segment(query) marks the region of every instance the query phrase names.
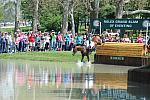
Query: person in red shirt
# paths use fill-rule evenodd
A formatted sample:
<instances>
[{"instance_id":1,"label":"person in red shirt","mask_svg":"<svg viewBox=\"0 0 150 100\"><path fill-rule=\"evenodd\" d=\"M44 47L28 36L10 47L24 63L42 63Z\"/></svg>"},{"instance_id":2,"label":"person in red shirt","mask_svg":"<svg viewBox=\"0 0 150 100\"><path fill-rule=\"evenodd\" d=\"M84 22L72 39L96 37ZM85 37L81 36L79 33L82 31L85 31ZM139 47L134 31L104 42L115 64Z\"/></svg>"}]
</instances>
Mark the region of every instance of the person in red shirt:
<instances>
[{"instance_id":1,"label":"person in red shirt","mask_svg":"<svg viewBox=\"0 0 150 100\"><path fill-rule=\"evenodd\" d=\"M29 40L28 38L29 42L29 47L31 51L33 51L35 47L35 36L32 32L29 36Z\"/></svg>"}]
</instances>

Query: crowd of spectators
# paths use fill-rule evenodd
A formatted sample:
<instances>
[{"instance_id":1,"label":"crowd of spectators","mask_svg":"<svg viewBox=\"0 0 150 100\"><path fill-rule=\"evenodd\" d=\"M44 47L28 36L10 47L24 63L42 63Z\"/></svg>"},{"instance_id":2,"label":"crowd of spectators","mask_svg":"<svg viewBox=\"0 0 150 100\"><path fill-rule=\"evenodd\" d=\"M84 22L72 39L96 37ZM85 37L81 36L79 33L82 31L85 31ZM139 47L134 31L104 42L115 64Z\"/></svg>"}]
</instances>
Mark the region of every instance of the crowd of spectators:
<instances>
[{"instance_id":1,"label":"crowd of spectators","mask_svg":"<svg viewBox=\"0 0 150 100\"><path fill-rule=\"evenodd\" d=\"M122 38L118 35L120 34L110 34L94 35L90 33L80 34L72 34L70 31L65 34L59 33L61 32L56 32L52 30L51 32L43 32L45 33L40 32L36 33L36 34L32 32L18 32L14 35L12 37L12 34L7 32L0 32L0 53L10 53L17 52L36 51L51 51L49 50L58 51L71 51L74 46L77 45L86 45L87 47L93 45L94 45L92 41L97 42L124 42L129 43L133 42L131 38L131 37L128 36L128 34L124 34L124 35ZM144 43L145 39L143 37L141 33L137 36L137 37L135 42L140 43Z\"/></svg>"},{"instance_id":2,"label":"crowd of spectators","mask_svg":"<svg viewBox=\"0 0 150 100\"><path fill-rule=\"evenodd\" d=\"M132 36L129 37L129 34L125 33L122 38L121 36L120 38L119 33L113 34L113 35L110 33L106 34L101 36L103 37L100 39L104 39L104 42L117 42L130 43L145 43L146 41L145 35L144 37L142 33L139 33L137 37L136 37L134 40Z\"/></svg>"},{"instance_id":3,"label":"crowd of spectators","mask_svg":"<svg viewBox=\"0 0 150 100\"><path fill-rule=\"evenodd\" d=\"M78 45L84 45L82 44L89 45L90 43L91 40L92 42L92 34L83 34L85 35L77 34L72 34L70 31L65 34L63 34L59 32L52 31L50 32L43 32L45 33L40 32L36 33L36 34L32 32L20 32L16 33L12 38L12 34L7 32L4 32L0 33L0 53L7 53L18 52L35 51L48 51L52 50L57 51L71 51L73 47L73 46ZM89 41L89 44L84 44L88 42L85 41Z\"/></svg>"}]
</instances>

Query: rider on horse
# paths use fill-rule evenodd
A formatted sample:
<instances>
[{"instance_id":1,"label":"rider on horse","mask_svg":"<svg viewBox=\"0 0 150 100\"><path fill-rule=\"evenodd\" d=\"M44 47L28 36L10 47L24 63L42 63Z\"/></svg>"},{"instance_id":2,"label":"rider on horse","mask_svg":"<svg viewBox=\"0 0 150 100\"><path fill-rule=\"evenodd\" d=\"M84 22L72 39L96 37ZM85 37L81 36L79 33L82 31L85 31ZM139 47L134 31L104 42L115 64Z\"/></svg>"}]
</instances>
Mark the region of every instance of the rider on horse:
<instances>
[{"instance_id":1,"label":"rider on horse","mask_svg":"<svg viewBox=\"0 0 150 100\"><path fill-rule=\"evenodd\" d=\"M84 35L83 40L79 34L76 38L76 44L73 49L73 57L77 51L80 51L82 56L81 62L83 62L84 56L88 56L87 57L89 63L89 54L90 54L92 50L91 49L91 44L90 46L91 42L92 41L88 40L90 39L85 36Z\"/></svg>"}]
</instances>

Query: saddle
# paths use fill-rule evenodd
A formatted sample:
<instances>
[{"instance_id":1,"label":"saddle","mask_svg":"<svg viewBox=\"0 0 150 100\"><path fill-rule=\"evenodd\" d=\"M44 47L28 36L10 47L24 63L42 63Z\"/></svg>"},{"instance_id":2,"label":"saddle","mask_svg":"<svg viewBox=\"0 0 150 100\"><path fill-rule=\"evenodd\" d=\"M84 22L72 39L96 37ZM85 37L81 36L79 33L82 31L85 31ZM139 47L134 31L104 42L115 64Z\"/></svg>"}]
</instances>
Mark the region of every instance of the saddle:
<instances>
[{"instance_id":1,"label":"saddle","mask_svg":"<svg viewBox=\"0 0 150 100\"><path fill-rule=\"evenodd\" d=\"M83 49L83 47L81 46L76 46L75 49L76 47L77 51L82 51Z\"/></svg>"}]
</instances>

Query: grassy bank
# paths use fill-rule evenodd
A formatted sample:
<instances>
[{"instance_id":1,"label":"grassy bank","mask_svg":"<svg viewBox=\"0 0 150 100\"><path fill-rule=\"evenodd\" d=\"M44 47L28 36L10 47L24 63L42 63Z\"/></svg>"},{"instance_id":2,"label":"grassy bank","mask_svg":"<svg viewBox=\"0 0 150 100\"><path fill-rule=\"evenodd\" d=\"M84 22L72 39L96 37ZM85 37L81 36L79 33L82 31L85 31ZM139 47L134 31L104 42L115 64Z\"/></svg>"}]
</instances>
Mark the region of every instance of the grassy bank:
<instances>
[{"instance_id":1,"label":"grassy bank","mask_svg":"<svg viewBox=\"0 0 150 100\"><path fill-rule=\"evenodd\" d=\"M14 28L0 28L0 31L3 32L9 32L14 33ZM23 32L27 32L32 30L32 28L28 26L26 27L20 27L21 31Z\"/></svg>"},{"instance_id":2,"label":"grassy bank","mask_svg":"<svg viewBox=\"0 0 150 100\"><path fill-rule=\"evenodd\" d=\"M52 51L48 52L30 52L14 53L10 54L6 53L4 54L0 54L0 59L14 59L25 60L40 61L46 61L61 62L78 62L76 61L81 60L81 54L79 52L74 56L72 56L72 52L63 52ZM90 60L93 61L94 57L94 53L93 52L90 56ZM87 59L85 56L84 61L87 61Z\"/></svg>"}]
</instances>

